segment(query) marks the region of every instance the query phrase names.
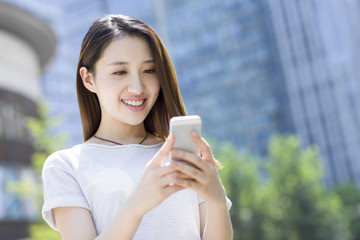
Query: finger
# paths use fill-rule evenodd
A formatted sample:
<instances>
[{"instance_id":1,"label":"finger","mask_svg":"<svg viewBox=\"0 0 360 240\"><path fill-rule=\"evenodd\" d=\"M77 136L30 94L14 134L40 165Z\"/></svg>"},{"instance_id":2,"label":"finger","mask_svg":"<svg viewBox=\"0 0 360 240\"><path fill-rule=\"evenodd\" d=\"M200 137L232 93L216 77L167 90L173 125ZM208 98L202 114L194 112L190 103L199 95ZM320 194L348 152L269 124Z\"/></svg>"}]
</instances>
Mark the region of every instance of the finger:
<instances>
[{"instance_id":1,"label":"finger","mask_svg":"<svg viewBox=\"0 0 360 240\"><path fill-rule=\"evenodd\" d=\"M171 134L166 140L163 145L160 149L149 162L147 165L147 167L158 167L162 166L163 161L166 159L169 154L171 149L172 149L174 142L174 136Z\"/></svg>"},{"instance_id":2,"label":"finger","mask_svg":"<svg viewBox=\"0 0 360 240\"><path fill-rule=\"evenodd\" d=\"M178 158L176 158L172 155L171 157L170 164L175 161L178 162L180 161L184 163L185 164L189 165L193 167L197 167L196 168L198 167L196 166L192 163L188 161Z\"/></svg>"},{"instance_id":3,"label":"finger","mask_svg":"<svg viewBox=\"0 0 360 240\"><path fill-rule=\"evenodd\" d=\"M199 133L193 132L191 134L194 141L199 147L203 156L203 157L206 161L213 162L213 157L210 146L209 145L204 138L200 137L201 136L197 134Z\"/></svg>"},{"instance_id":4,"label":"finger","mask_svg":"<svg viewBox=\"0 0 360 240\"><path fill-rule=\"evenodd\" d=\"M207 175L203 172L202 171L183 163L179 162L174 162L173 164L178 171L188 176L187 180L188 179L191 179L196 181L200 183L206 183L206 181ZM186 180L183 178L176 178L176 180L183 179L181 180Z\"/></svg>"},{"instance_id":5,"label":"finger","mask_svg":"<svg viewBox=\"0 0 360 240\"><path fill-rule=\"evenodd\" d=\"M158 182L159 186L163 188L164 187L171 186L175 182L177 178L182 178L180 177L185 176L185 174L176 171L164 176L158 180Z\"/></svg>"},{"instance_id":6,"label":"finger","mask_svg":"<svg viewBox=\"0 0 360 240\"><path fill-rule=\"evenodd\" d=\"M178 163L182 161L185 161L184 165L185 164L194 166L202 171L207 171L207 163L200 158L200 157L195 154L186 151L174 149L171 152L172 157L175 158L173 161ZM176 160L176 159L180 159L181 160Z\"/></svg>"},{"instance_id":7,"label":"finger","mask_svg":"<svg viewBox=\"0 0 360 240\"><path fill-rule=\"evenodd\" d=\"M174 183L175 185L173 186L179 186L183 188L189 188L197 192L200 188L201 187L200 183L194 180L186 179L181 179L177 178Z\"/></svg>"},{"instance_id":8,"label":"finger","mask_svg":"<svg viewBox=\"0 0 360 240\"><path fill-rule=\"evenodd\" d=\"M176 170L177 172L177 177L176 175L177 178L188 179L193 179L191 177L183 173Z\"/></svg>"},{"instance_id":9,"label":"finger","mask_svg":"<svg viewBox=\"0 0 360 240\"><path fill-rule=\"evenodd\" d=\"M157 179L176 171L176 168L173 166L169 165L161 167L157 168L156 168L149 170L149 174L150 178Z\"/></svg>"},{"instance_id":10,"label":"finger","mask_svg":"<svg viewBox=\"0 0 360 240\"><path fill-rule=\"evenodd\" d=\"M184 188L178 185L170 185L172 186L167 186L162 189L161 192L164 198L166 198L174 193L179 191L183 189L184 189Z\"/></svg>"}]
</instances>

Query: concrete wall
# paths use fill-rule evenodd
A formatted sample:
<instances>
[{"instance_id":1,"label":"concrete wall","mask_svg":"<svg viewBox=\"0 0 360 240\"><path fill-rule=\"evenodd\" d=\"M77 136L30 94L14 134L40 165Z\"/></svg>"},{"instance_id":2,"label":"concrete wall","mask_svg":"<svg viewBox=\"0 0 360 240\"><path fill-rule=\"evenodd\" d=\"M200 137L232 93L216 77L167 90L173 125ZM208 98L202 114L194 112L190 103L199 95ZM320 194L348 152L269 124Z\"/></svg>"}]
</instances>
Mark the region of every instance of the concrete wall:
<instances>
[{"instance_id":1,"label":"concrete wall","mask_svg":"<svg viewBox=\"0 0 360 240\"><path fill-rule=\"evenodd\" d=\"M37 53L36 53L34 48L22 38L11 33L0 29L0 49L1 47L0 56L0 88L15 92L19 94L27 97L36 102L38 101L41 95L40 84L39 84L41 73L41 68Z\"/></svg>"}]
</instances>

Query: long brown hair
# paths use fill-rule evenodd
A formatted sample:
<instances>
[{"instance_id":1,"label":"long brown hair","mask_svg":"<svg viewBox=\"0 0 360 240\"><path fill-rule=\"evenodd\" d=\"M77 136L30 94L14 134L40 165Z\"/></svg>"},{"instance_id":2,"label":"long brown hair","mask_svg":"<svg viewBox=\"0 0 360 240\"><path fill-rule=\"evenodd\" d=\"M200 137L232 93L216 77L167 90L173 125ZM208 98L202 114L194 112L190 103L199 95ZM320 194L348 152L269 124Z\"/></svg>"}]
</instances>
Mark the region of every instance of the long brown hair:
<instances>
[{"instance_id":1,"label":"long brown hair","mask_svg":"<svg viewBox=\"0 0 360 240\"><path fill-rule=\"evenodd\" d=\"M160 91L156 102L144 121L146 131L164 140L168 136L169 132L168 123L171 117L176 116L186 115L185 107L180 92L174 67L165 47L157 33L148 25L142 21L132 17L121 15L107 15L93 23L84 38L82 44L78 63L76 79L78 102L82 121L84 142L92 137L99 127L101 119L101 111L99 101L96 94L89 91L83 84L79 71L82 66L86 67L90 73L95 73L95 65L102 55L104 49L108 46L111 41L117 37L127 35L137 35L145 38L148 42L154 58L158 76L160 83Z\"/></svg>"}]
</instances>

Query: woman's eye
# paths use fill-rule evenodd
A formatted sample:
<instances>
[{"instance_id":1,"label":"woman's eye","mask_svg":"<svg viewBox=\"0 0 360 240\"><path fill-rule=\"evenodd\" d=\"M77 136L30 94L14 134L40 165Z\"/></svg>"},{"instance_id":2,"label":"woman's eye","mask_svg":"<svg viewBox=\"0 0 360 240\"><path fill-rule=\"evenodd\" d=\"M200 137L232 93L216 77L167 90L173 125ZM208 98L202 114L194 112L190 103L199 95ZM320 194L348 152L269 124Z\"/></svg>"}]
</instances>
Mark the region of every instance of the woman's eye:
<instances>
[{"instance_id":1,"label":"woman's eye","mask_svg":"<svg viewBox=\"0 0 360 240\"><path fill-rule=\"evenodd\" d=\"M145 73L155 73L155 69L148 69L143 72Z\"/></svg>"},{"instance_id":2,"label":"woman's eye","mask_svg":"<svg viewBox=\"0 0 360 240\"><path fill-rule=\"evenodd\" d=\"M126 71L117 71L113 73L116 75L122 75L126 74Z\"/></svg>"}]
</instances>

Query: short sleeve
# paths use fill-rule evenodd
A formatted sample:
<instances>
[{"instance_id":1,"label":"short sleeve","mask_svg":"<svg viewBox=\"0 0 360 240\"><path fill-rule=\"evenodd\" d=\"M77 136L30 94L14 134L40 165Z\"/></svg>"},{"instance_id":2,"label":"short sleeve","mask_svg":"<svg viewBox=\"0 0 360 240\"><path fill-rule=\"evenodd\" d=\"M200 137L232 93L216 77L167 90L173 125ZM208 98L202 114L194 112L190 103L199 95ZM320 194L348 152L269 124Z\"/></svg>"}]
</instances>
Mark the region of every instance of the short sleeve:
<instances>
[{"instance_id":1,"label":"short sleeve","mask_svg":"<svg viewBox=\"0 0 360 240\"><path fill-rule=\"evenodd\" d=\"M50 166L45 165L42 174L43 181L44 187L44 204L42 210L42 215L44 219L54 230L58 230L55 221L52 210L57 207L81 207L90 210L89 205L82 191L80 186L75 177L71 168L65 166L61 166L61 164L49 164Z\"/></svg>"},{"instance_id":2,"label":"short sleeve","mask_svg":"<svg viewBox=\"0 0 360 240\"><path fill-rule=\"evenodd\" d=\"M232 204L231 200L227 197L226 196L227 207L228 211L229 211L232 205Z\"/></svg>"}]
</instances>

